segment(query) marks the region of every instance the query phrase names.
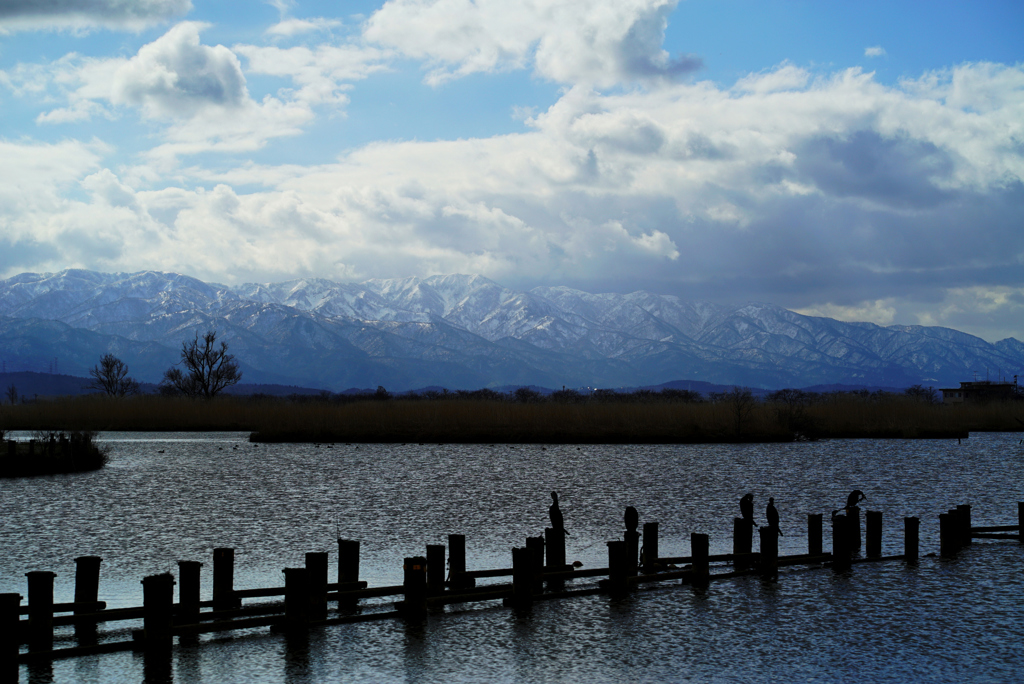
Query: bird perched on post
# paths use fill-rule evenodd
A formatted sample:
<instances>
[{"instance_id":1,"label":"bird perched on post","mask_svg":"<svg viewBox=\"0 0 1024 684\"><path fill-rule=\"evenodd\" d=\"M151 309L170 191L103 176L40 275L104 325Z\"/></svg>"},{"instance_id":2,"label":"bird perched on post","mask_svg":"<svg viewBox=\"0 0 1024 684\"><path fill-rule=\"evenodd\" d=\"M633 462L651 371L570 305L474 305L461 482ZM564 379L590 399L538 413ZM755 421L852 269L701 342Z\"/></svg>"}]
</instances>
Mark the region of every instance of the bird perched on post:
<instances>
[{"instance_id":1,"label":"bird perched on post","mask_svg":"<svg viewBox=\"0 0 1024 684\"><path fill-rule=\"evenodd\" d=\"M564 519L558 503L558 493L552 490L551 495L553 502L549 509L549 513L552 529L557 530L561 530L565 535L569 536L568 532L564 527Z\"/></svg>"},{"instance_id":2,"label":"bird perched on post","mask_svg":"<svg viewBox=\"0 0 1024 684\"><path fill-rule=\"evenodd\" d=\"M632 532L636 532L639 524L639 518L638 511L632 506L628 506L625 510L624 519L626 530Z\"/></svg>"},{"instance_id":3,"label":"bird perched on post","mask_svg":"<svg viewBox=\"0 0 1024 684\"><path fill-rule=\"evenodd\" d=\"M774 504L774 498L770 496L766 511L766 518L769 527L775 529L780 536L784 536L779 527L779 514Z\"/></svg>"},{"instance_id":4,"label":"bird perched on post","mask_svg":"<svg viewBox=\"0 0 1024 684\"><path fill-rule=\"evenodd\" d=\"M857 489L852 491L848 497L844 510L848 511L856 506L861 501L866 500L866 497L861 490Z\"/></svg>"},{"instance_id":5,"label":"bird perched on post","mask_svg":"<svg viewBox=\"0 0 1024 684\"><path fill-rule=\"evenodd\" d=\"M741 498L740 503L740 507L742 519L746 521L755 527L759 526L754 522L753 515L753 493L748 493Z\"/></svg>"}]
</instances>

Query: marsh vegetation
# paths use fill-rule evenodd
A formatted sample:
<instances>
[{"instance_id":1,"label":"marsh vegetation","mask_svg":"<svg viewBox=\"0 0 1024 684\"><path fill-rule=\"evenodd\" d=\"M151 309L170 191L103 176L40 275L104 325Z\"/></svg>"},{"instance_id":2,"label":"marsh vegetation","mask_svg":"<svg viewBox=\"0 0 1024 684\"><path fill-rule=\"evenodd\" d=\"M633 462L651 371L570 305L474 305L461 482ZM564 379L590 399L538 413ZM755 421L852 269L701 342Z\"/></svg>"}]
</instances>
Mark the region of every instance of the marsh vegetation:
<instances>
[{"instance_id":1,"label":"marsh vegetation","mask_svg":"<svg viewBox=\"0 0 1024 684\"><path fill-rule=\"evenodd\" d=\"M94 443L95 433L87 430L36 430L29 441L6 441L4 431L0 431L0 478L58 474L96 470L101 468L109 461L106 451Z\"/></svg>"},{"instance_id":2,"label":"marsh vegetation","mask_svg":"<svg viewBox=\"0 0 1024 684\"><path fill-rule=\"evenodd\" d=\"M288 442L638 443L763 442L845 437L943 438L967 436L971 431L1015 431L1024 428L1024 402L944 405L909 394L855 393L810 394L796 390L783 390L759 399L743 388L705 398L682 391L579 394L568 390L544 396L526 389L507 395L489 391L440 393L395 397L384 391L355 397L325 394L311 397L223 396L208 400L148 395L119 398L89 396L0 407L0 424L8 429L35 430L156 431L250 431L253 441Z\"/></svg>"}]
</instances>

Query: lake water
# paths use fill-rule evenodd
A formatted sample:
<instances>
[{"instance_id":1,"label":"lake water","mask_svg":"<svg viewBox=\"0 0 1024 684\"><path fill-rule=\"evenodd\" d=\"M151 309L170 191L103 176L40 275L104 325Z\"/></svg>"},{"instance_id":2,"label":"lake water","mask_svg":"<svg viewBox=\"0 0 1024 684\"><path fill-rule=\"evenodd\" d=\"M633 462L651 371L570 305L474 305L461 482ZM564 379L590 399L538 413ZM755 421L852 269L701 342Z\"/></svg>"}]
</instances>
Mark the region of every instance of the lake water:
<instances>
[{"instance_id":1,"label":"lake water","mask_svg":"<svg viewBox=\"0 0 1024 684\"><path fill-rule=\"evenodd\" d=\"M806 515L840 509L851 489L862 489L869 499L861 507L884 512L883 554L902 553L902 517L921 517L921 564L911 568L900 562L856 565L849 571L783 569L776 583L743 577L714 583L705 591L663 584L616 601L600 595L541 603L525 616L493 603L450 608L418 625L392 621L320 628L298 641L259 628L237 636L204 637L198 646L175 646L172 675L177 682L908 682L1021 682L1024 659L1024 546L1015 542L977 542L949 562L924 555L938 551L938 514L960 503L971 503L974 525L1015 524L1017 500L1024 500L1024 450L1018 434L976 434L958 441L851 440L771 445L332 445L251 445L242 433L107 433L100 438L111 454L110 466L95 473L0 481L0 592L25 592L25 571L56 571L56 601L72 600L75 556L102 555L100 598L113 607L141 604L141 577L176 570L178 560L204 561L204 598L209 598L213 547L236 548L236 588L282 585L284 567L302 567L306 551L330 551L333 577L337 536L361 540L361 577L373 585L402 583L402 557L423 554L426 544L445 543L449 532L466 534L469 570L511 566L511 548L544 531L551 490L558 490L568 531L567 559L591 567L607 566L606 540L621 538L623 509L633 504L644 521L659 521L661 556L688 555L690 532L709 533L712 553L730 553L732 525L742 493L753 492L759 521L771 495L782 516L780 554L806 553ZM143 681L142 656L123 652L22 669L22 681ZM75 643L70 631L58 631L58 647Z\"/></svg>"}]
</instances>

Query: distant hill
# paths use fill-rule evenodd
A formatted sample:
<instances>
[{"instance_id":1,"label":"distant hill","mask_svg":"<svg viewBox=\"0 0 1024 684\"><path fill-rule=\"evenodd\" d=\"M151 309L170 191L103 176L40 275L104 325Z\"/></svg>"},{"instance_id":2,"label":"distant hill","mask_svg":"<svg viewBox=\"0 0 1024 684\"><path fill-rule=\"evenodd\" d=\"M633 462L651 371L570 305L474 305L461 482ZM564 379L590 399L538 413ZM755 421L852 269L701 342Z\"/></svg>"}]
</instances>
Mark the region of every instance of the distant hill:
<instances>
[{"instance_id":1,"label":"distant hill","mask_svg":"<svg viewBox=\"0 0 1024 684\"><path fill-rule=\"evenodd\" d=\"M658 386L681 379L697 392L696 383L765 389L842 385L866 387L951 386L986 369L994 376L1024 374L1024 345L1013 337L994 343L945 327L883 326L806 316L766 303L723 305L643 292L594 294L563 287L542 287L517 292L477 275L455 275L367 281L357 284L311 279L230 287L171 273L108 274L69 269L55 274L23 274L0 282L0 363L7 372L52 369L81 378L108 351L125 361L136 379L154 384L178 360L181 344L198 332L215 329L238 358L246 384L333 391L384 386L391 392L434 386L455 389L514 386L611 388Z\"/></svg>"}]
</instances>

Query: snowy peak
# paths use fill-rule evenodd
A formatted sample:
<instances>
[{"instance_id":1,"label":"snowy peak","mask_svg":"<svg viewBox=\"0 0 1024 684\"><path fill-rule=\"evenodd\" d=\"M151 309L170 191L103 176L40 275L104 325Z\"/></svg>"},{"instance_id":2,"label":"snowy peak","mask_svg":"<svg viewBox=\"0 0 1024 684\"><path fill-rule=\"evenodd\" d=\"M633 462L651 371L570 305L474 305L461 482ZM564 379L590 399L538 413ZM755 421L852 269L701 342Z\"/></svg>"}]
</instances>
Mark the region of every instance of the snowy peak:
<instances>
[{"instance_id":1,"label":"snowy peak","mask_svg":"<svg viewBox=\"0 0 1024 684\"><path fill-rule=\"evenodd\" d=\"M729 306L640 291L625 294L590 293L566 287L538 287L526 292L512 290L482 276L458 274L345 283L315 278L227 287L172 273L106 274L71 269L55 274L23 274L0 282L0 350L5 362L28 364L71 351L64 342L42 343L47 335L67 335L51 324L28 337L25 321L53 321L94 336L80 356L85 374L95 349L123 350L138 342L151 367L173 357L183 338L215 327L246 365L249 376L334 389L390 383L394 388L433 385L481 387L490 384L518 384L612 386L654 384L683 378L768 387L799 386L828 383L893 385L953 383L973 377L973 371L986 368L1009 375L1024 374L1024 344L1012 338L993 344L958 331L924 326L881 326L805 316L771 304L753 302Z\"/></svg>"}]
</instances>

